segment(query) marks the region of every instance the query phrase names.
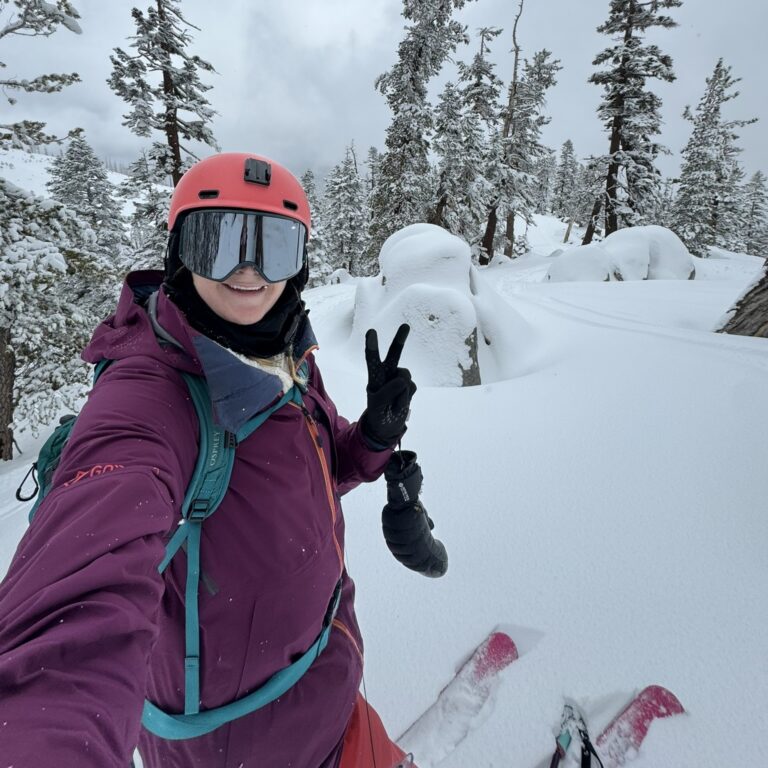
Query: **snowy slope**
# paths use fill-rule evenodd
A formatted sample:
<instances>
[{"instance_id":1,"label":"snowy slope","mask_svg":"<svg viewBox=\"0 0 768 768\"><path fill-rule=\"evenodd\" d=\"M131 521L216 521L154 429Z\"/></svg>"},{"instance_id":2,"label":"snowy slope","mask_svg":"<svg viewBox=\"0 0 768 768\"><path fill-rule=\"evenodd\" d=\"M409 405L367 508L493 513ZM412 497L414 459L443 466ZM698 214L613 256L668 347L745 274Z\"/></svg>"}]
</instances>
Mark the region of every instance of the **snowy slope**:
<instances>
[{"instance_id":1,"label":"snowy slope","mask_svg":"<svg viewBox=\"0 0 768 768\"><path fill-rule=\"evenodd\" d=\"M699 265L697 280L544 284L550 253L560 246L565 225L547 218L530 235L535 255L481 271L484 277L531 327L536 343L520 339L527 356L521 376L467 389L419 386L404 447L417 451L425 475L423 500L450 555L450 569L442 580L427 580L400 567L387 550L379 527L384 483L359 488L345 499L349 569L357 584L359 617L366 641L366 692L395 736L427 707L472 647L496 625L506 627L517 641L522 657L506 671L485 720L440 767L540 768L551 749L564 695L579 700L592 715L594 731L633 688L661 683L676 693L690 714L655 724L633 767L715 768L761 764L758 740L767 728L768 536L766 449L768 346L765 340L712 334L721 316L759 272L763 259L724 253ZM349 346L355 282L308 291L325 380L342 413L355 418L365 406L364 353ZM0 573L4 573L24 526L27 509L13 499L35 442L21 435L25 456L0 467Z\"/></svg>"}]
</instances>

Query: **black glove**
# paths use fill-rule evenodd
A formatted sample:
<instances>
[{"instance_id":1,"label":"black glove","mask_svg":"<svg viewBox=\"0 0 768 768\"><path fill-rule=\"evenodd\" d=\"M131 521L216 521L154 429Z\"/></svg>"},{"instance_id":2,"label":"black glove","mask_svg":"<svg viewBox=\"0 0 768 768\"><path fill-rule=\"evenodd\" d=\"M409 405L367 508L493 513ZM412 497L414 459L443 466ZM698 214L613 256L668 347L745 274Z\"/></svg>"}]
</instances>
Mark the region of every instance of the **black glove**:
<instances>
[{"instance_id":1,"label":"black glove","mask_svg":"<svg viewBox=\"0 0 768 768\"><path fill-rule=\"evenodd\" d=\"M361 418L361 426L366 437L383 448L393 445L401 438L405 431L411 400L417 388L408 369L397 367L410 327L406 324L402 324L398 330L384 360L380 359L377 333L375 329L370 329L366 335L365 357L368 369L367 400L367 407Z\"/></svg>"},{"instance_id":2,"label":"black glove","mask_svg":"<svg viewBox=\"0 0 768 768\"><path fill-rule=\"evenodd\" d=\"M431 531L435 526L418 498L422 482L422 474L413 451L395 451L385 470L388 502L382 512L382 526L387 546L398 561L410 569L430 577L440 577L447 571L448 561L446 549L440 541L433 538Z\"/></svg>"}]
</instances>

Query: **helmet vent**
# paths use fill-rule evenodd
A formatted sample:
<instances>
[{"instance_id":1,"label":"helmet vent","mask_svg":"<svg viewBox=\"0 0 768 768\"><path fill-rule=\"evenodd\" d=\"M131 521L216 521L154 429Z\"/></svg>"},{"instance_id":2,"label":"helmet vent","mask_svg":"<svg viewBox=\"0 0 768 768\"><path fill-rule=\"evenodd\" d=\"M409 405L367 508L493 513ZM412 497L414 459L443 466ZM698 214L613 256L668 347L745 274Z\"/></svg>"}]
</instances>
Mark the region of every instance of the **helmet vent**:
<instances>
[{"instance_id":1,"label":"helmet vent","mask_svg":"<svg viewBox=\"0 0 768 768\"><path fill-rule=\"evenodd\" d=\"M219 194L219 190L201 190L198 194L199 199L213 199L218 198Z\"/></svg>"},{"instance_id":2,"label":"helmet vent","mask_svg":"<svg viewBox=\"0 0 768 768\"><path fill-rule=\"evenodd\" d=\"M283 200L283 203L284 207L292 211L297 211L299 207L298 204L288 200Z\"/></svg>"}]
</instances>

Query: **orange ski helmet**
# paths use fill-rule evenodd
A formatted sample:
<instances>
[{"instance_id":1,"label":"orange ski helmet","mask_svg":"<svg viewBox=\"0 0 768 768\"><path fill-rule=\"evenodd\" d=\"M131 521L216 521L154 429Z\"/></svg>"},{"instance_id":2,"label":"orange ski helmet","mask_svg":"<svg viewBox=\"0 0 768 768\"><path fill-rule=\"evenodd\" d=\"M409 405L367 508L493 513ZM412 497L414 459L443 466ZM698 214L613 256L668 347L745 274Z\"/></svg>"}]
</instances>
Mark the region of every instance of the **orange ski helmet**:
<instances>
[{"instance_id":1,"label":"orange ski helmet","mask_svg":"<svg viewBox=\"0 0 768 768\"><path fill-rule=\"evenodd\" d=\"M173 231L181 214L188 211L205 208L231 208L270 213L295 219L305 226L308 239L311 228L311 217L307 197L298 179L283 166L267 158L247 153L221 153L199 161L184 174L173 192L168 219L168 231Z\"/></svg>"},{"instance_id":2,"label":"orange ski helmet","mask_svg":"<svg viewBox=\"0 0 768 768\"><path fill-rule=\"evenodd\" d=\"M170 279L183 266L202 277L222 281L246 263L251 263L269 283L291 278L296 289L302 290L308 278L307 244L311 225L309 203L300 182L283 166L264 157L243 153L221 153L198 162L183 175L172 195L168 219L169 240L165 263L166 277Z\"/></svg>"}]
</instances>

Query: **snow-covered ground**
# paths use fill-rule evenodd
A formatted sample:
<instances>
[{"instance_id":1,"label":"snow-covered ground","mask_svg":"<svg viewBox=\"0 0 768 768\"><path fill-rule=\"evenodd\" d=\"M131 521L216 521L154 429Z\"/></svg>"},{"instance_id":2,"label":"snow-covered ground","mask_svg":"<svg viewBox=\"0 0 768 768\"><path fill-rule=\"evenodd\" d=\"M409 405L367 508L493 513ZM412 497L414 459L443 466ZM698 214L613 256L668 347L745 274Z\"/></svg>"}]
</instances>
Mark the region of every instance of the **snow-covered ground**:
<instances>
[{"instance_id":1,"label":"snow-covered ground","mask_svg":"<svg viewBox=\"0 0 768 768\"><path fill-rule=\"evenodd\" d=\"M385 493L383 481L357 489L345 498L348 567L358 586L358 612L366 643L365 690L394 736L400 734L432 701L473 647L496 625L506 629L517 642L522 657L505 671L483 719L440 768L542 768L548 764L564 697L574 698L585 707L595 733L632 690L656 682L673 690L689 714L655 723L633 767L715 768L763 764L760 740L768 727L768 526L766 453L768 341L712 333L725 311L759 274L763 259L721 252L697 265L696 280L547 283L544 279L566 225L543 217L529 234L534 250L531 256L480 270L480 276L524 320L517 376L470 388L419 385L403 447L417 451L425 478L422 498L449 553L450 567L444 579L425 579L401 567L387 551L379 525ZM362 346L351 343L356 285L354 281L307 292L325 381L341 412L354 419L364 408L366 375ZM4 572L26 524L27 509L13 495L40 440L20 435L24 456L0 466L0 574Z\"/></svg>"}]
</instances>

